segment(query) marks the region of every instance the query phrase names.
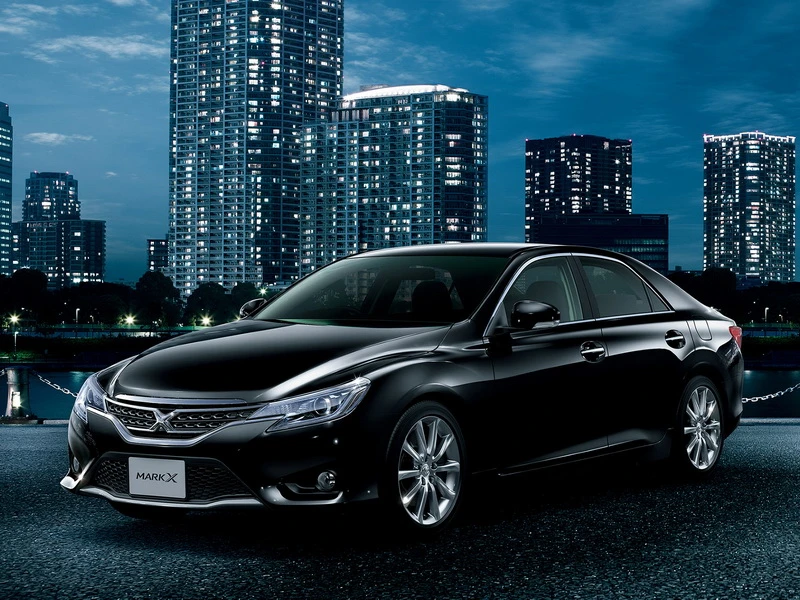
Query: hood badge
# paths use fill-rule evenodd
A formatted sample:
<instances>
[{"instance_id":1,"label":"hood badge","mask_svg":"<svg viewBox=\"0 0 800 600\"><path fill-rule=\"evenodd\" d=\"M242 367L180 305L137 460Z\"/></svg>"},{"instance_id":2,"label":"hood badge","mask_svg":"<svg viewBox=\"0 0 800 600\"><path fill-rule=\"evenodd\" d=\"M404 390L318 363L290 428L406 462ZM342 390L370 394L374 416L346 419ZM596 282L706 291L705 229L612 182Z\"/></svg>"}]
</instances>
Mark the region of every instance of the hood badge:
<instances>
[{"instance_id":1,"label":"hood badge","mask_svg":"<svg viewBox=\"0 0 800 600\"><path fill-rule=\"evenodd\" d=\"M167 419L171 416L171 414L164 416L159 410L154 410L153 414L157 422L152 426L150 430L154 432L174 432L174 429L171 425Z\"/></svg>"}]
</instances>

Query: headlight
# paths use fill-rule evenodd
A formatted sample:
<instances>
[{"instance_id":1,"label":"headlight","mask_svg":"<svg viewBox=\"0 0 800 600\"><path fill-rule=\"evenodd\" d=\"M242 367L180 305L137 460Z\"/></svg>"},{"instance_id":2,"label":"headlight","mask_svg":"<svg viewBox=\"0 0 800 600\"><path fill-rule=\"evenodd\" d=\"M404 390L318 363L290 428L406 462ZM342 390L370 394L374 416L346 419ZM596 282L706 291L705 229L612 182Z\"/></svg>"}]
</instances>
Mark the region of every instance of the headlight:
<instances>
[{"instance_id":1,"label":"headlight","mask_svg":"<svg viewBox=\"0 0 800 600\"><path fill-rule=\"evenodd\" d=\"M269 431L317 424L342 417L352 412L364 396L371 382L365 378L358 378L342 385L279 401L269 403L251 415L250 419L277 417L284 417L271 427Z\"/></svg>"},{"instance_id":2,"label":"headlight","mask_svg":"<svg viewBox=\"0 0 800 600\"><path fill-rule=\"evenodd\" d=\"M73 408L74 413L85 422L88 422L87 410L86 407L89 406L105 412L104 395L104 391L98 383L96 374L94 374L85 381L77 395Z\"/></svg>"}]
</instances>

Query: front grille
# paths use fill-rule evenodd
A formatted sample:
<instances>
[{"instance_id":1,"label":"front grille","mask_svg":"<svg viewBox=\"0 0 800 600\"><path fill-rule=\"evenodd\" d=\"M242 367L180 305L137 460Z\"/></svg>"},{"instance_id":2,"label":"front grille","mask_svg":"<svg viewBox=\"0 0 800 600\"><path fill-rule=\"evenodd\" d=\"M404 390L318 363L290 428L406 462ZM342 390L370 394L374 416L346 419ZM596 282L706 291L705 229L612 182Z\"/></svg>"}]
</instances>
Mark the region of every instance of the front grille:
<instances>
[{"instance_id":1,"label":"front grille","mask_svg":"<svg viewBox=\"0 0 800 600\"><path fill-rule=\"evenodd\" d=\"M230 406L231 401L219 401L223 406L208 406L208 401L204 401L202 409L190 401L183 400L168 404L148 404L147 398L122 400L106 398L107 412L116 417L132 434L166 438L173 437L182 438L193 437L229 424L245 420L260 408L240 402L240 406Z\"/></svg>"},{"instance_id":2,"label":"front grille","mask_svg":"<svg viewBox=\"0 0 800 600\"><path fill-rule=\"evenodd\" d=\"M168 419L173 428L184 430L211 430L226 424L246 419L255 412L256 408L242 410L218 412L216 411L186 411L182 410Z\"/></svg>"},{"instance_id":3,"label":"front grille","mask_svg":"<svg viewBox=\"0 0 800 600\"><path fill-rule=\"evenodd\" d=\"M144 410L118 404L112 401L106 402L108 412L115 416L128 428L149 429L156 424L155 413L151 410Z\"/></svg>"},{"instance_id":4,"label":"front grille","mask_svg":"<svg viewBox=\"0 0 800 600\"><path fill-rule=\"evenodd\" d=\"M234 498L253 497L245 485L220 462L212 460L186 459L186 488L187 498L175 501L204 503L227 498ZM103 458L100 462L94 472L91 483L119 496L129 496L128 473L128 458Z\"/></svg>"}]
</instances>

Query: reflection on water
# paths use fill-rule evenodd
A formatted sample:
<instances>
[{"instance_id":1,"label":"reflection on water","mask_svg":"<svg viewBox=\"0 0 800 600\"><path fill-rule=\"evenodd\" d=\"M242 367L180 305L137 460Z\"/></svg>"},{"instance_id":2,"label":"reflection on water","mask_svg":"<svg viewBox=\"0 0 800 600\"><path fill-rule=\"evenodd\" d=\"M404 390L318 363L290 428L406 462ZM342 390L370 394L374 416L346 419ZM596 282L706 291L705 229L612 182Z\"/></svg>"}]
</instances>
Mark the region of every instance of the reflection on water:
<instances>
[{"instance_id":1,"label":"reflection on water","mask_svg":"<svg viewBox=\"0 0 800 600\"><path fill-rule=\"evenodd\" d=\"M30 378L30 402L32 412L40 418L53 419L65 419L69 417L74 398L45 385L33 374ZM765 371L746 371L744 381L744 396L749 397L763 395L783 390L800 382L800 370L784 371ZM800 417L800 390L783 397L762 402L745 404L743 417ZM69 372L41 372L43 377L76 393L91 373L78 371ZM0 397L5 398L5 389L1 388ZM6 383L5 377L0 383L4 387Z\"/></svg>"}]
</instances>

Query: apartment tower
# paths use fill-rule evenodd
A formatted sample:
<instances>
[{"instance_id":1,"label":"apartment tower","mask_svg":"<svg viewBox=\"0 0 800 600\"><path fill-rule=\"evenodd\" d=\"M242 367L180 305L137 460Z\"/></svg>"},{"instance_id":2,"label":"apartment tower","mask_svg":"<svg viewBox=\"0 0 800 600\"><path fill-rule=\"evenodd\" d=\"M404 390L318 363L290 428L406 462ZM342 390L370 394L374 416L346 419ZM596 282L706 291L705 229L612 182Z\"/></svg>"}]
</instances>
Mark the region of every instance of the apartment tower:
<instances>
[{"instance_id":1,"label":"apartment tower","mask_svg":"<svg viewBox=\"0 0 800 600\"><path fill-rule=\"evenodd\" d=\"M766 283L770 281L789 282L795 280L795 137L770 135L760 132L746 132L733 135L704 135L704 268L719 267L732 270L742 285Z\"/></svg>"},{"instance_id":2,"label":"apartment tower","mask_svg":"<svg viewBox=\"0 0 800 600\"><path fill-rule=\"evenodd\" d=\"M304 123L326 120L341 93L343 46L343 0L172 0L170 197L167 271L182 294L186 296L203 283L218 283L229 289L239 281L271 285L289 283L299 277L300 249L300 191L301 141Z\"/></svg>"},{"instance_id":3,"label":"apartment tower","mask_svg":"<svg viewBox=\"0 0 800 600\"><path fill-rule=\"evenodd\" d=\"M306 127L303 144L302 239L302 272L306 273L337 259L359 251L396 246L437 243L483 241L487 240L488 98L464 89L438 85L374 86L344 97L330 119Z\"/></svg>"}]
</instances>

